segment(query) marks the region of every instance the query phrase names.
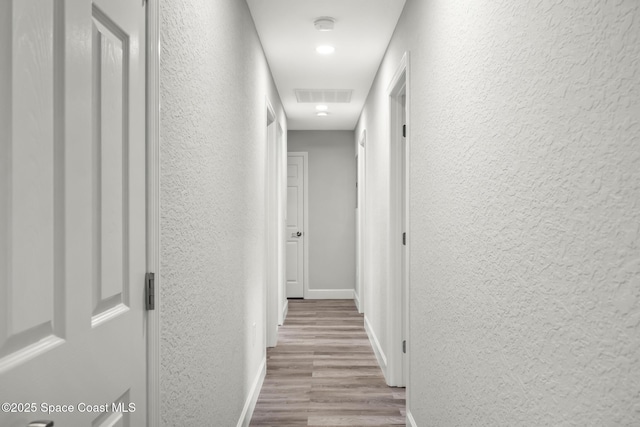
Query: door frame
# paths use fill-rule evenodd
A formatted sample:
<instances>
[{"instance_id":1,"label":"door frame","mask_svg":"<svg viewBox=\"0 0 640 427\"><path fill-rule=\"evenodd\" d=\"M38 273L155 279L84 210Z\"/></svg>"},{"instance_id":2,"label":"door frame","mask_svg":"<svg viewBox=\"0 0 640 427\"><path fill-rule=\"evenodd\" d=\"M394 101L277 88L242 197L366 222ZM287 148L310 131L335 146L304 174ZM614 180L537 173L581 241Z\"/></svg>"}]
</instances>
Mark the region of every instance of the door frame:
<instances>
[{"instance_id":1,"label":"door frame","mask_svg":"<svg viewBox=\"0 0 640 427\"><path fill-rule=\"evenodd\" d=\"M304 193L303 200L303 219L304 223L303 232L304 237L303 248L304 253L303 258L304 281L303 288L303 299L306 299L309 293L309 247L308 204L308 152L287 152L287 158L295 156L303 156L303 178L304 182L303 189ZM285 284L286 282L286 275L285 277Z\"/></svg>"},{"instance_id":2,"label":"door frame","mask_svg":"<svg viewBox=\"0 0 640 427\"><path fill-rule=\"evenodd\" d=\"M410 348L409 307L409 255L410 241L408 196L402 204L402 192L404 187L405 194L409 195L409 180L410 104L409 52L405 52L387 90L389 98L390 164L390 204L389 287L388 309L389 317L388 327L389 345L388 384L392 386L405 386L406 379L410 378L409 367ZM405 96L406 133L404 154L402 148L402 112L401 98ZM403 232L407 233L404 260L402 237ZM402 341L407 340L406 355L402 351Z\"/></svg>"},{"instance_id":3,"label":"door frame","mask_svg":"<svg viewBox=\"0 0 640 427\"><path fill-rule=\"evenodd\" d=\"M288 301L286 297L286 211L287 171L286 164L287 154L284 131L281 123L277 121L276 130L277 176L277 186L278 196L277 200L278 208L277 228L278 258L278 325L282 326L286 318L288 311Z\"/></svg>"},{"instance_id":4,"label":"door frame","mask_svg":"<svg viewBox=\"0 0 640 427\"><path fill-rule=\"evenodd\" d=\"M367 260L366 254L367 250L366 213L366 204L367 200L366 193L366 151L366 129L363 130L356 146L356 152L358 172L357 181L358 187L357 200L358 208L357 217L358 223L356 248L357 246L357 269L358 273L356 293L356 305L360 314L365 314L365 272L367 268Z\"/></svg>"},{"instance_id":5,"label":"door frame","mask_svg":"<svg viewBox=\"0 0 640 427\"><path fill-rule=\"evenodd\" d=\"M265 253L264 257L265 267L265 291L266 307L265 311L266 347L273 347L277 345L279 322L279 313L278 266L279 262L278 245L278 232L279 228L278 221L278 188L277 129L278 121L274 108L268 97L265 97L266 113L265 158Z\"/></svg>"},{"instance_id":6,"label":"door frame","mask_svg":"<svg viewBox=\"0 0 640 427\"><path fill-rule=\"evenodd\" d=\"M161 425L160 404L160 323L161 313L160 288L161 284L160 267L160 75L160 0L147 0L146 5L146 126L147 187L147 271L155 273L155 310L147 311L147 427Z\"/></svg>"}]
</instances>

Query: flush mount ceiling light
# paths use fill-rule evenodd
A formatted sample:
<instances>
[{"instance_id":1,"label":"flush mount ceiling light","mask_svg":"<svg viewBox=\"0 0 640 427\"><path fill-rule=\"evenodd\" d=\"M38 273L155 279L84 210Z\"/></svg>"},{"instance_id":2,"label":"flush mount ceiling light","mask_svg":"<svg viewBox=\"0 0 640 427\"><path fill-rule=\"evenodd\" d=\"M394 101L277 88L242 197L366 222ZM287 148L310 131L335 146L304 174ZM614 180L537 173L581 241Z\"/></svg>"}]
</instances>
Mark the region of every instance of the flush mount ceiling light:
<instances>
[{"instance_id":1,"label":"flush mount ceiling light","mask_svg":"<svg viewBox=\"0 0 640 427\"><path fill-rule=\"evenodd\" d=\"M324 111L322 111L317 113L316 113L318 117L324 117L328 116L328 112Z\"/></svg>"},{"instance_id":2,"label":"flush mount ceiling light","mask_svg":"<svg viewBox=\"0 0 640 427\"><path fill-rule=\"evenodd\" d=\"M334 24L335 22L334 18L330 17L323 16L318 18L314 21L314 25L317 30L322 32L331 31L334 29Z\"/></svg>"},{"instance_id":3,"label":"flush mount ceiling light","mask_svg":"<svg viewBox=\"0 0 640 427\"><path fill-rule=\"evenodd\" d=\"M335 48L332 46L326 45L323 45L316 47L316 52L320 54L326 55L331 54L335 51Z\"/></svg>"},{"instance_id":4,"label":"flush mount ceiling light","mask_svg":"<svg viewBox=\"0 0 640 427\"><path fill-rule=\"evenodd\" d=\"M319 104L321 105L317 105L316 108L317 111L326 111L328 110L328 106L326 105Z\"/></svg>"}]
</instances>

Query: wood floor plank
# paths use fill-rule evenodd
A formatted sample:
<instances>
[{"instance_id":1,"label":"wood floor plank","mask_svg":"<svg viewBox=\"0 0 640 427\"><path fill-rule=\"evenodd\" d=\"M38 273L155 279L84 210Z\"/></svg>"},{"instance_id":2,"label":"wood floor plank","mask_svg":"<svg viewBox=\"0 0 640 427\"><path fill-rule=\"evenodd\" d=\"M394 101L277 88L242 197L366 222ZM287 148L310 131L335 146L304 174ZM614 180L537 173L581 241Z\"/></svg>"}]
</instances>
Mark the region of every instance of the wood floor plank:
<instances>
[{"instance_id":1,"label":"wood floor plank","mask_svg":"<svg viewBox=\"0 0 640 427\"><path fill-rule=\"evenodd\" d=\"M267 374L250 425L255 427L328 426L392 426L405 425L405 389L387 386L364 329L363 316L358 313L352 300L290 300L287 320L279 330L278 346L267 351Z\"/></svg>"}]
</instances>

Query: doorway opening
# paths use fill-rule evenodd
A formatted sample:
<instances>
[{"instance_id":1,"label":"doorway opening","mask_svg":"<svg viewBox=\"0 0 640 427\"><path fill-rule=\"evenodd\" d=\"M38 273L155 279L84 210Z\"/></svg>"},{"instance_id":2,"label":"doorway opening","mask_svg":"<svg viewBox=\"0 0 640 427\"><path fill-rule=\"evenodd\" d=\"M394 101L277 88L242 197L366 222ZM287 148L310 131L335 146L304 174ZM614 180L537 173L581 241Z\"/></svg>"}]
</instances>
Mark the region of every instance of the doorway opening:
<instances>
[{"instance_id":1,"label":"doorway opening","mask_svg":"<svg viewBox=\"0 0 640 427\"><path fill-rule=\"evenodd\" d=\"M286 298L305 298L308 290L308 238L307 234L308 214L308 152L289 152L287 156L287 204L286 227Z\"/></svg>"},{"instance_id":2,"label":"doorway opening","mask_svg":"<svg viewBox=\"0 0 640 427\"><path fill-rule=\"evenodd\" d=\"M408 315L409 281L408 269L409 263L409 233L408 178L409 152L408 145L409 135L408 108L409 104L408 53L405 54L389 86L390 116L390 180L391 195L390 226L390 286L389 311L390 315L389 334L392 343L389 355L389 368L388 385L404 387L409 376L408 356L410 347L409 336L409 319Z\"/></svg>"},{"instance_id":3,"label":"doorway opening","mask_svg":"<svg viewBox=\"0 0 640 427\"><path fill-rule=\"evenodd\" d=\"M367 276L366 269L367 234L366 231L366 167L366 130L363 130L356 149L356 231L356 291L354 297L355 303L360 314L365 314L365 285Z\"/></svg>"},{"instance_id":4,"label":"doorway opening","mask_svg":"<svg viewBox=\"0 0 640 427\"><path fill-rule=\"evenodd\" d=\"M286 285L285 281L286 267L286 259L285 255L286 243L285 235L286 231L286 186L287 180L285 167L287 156L284 138L284 132L281 125L278 121L276 124L276 159L277 214L277 244L278 248L277 252L278 256L277 265L278 311L278 325L283 326L288 310L288 301L286 297Z\"/></svg>"},{"instance_id":5,"label":"doorway opening","mask_svg":"<svg viewBox=\"0 0 640 427\"><path fill-rule=\"evenodd\" d=\"M282 301L283 293L280 281L282 271L280 250L284 247L280 237L281 225L281 217L283 213L281 202L283 196L280 187L282 180L281 174L282 162L278 160L283 151L280 146L282 131L280 125L276 120L276 115L271 103L267 98L266 102L267 124L266 130L265 199L266 240L265 245L266 308L265 312L266 318L266 347L273 347L277 346L278 330L282 314Z\"/></svg>"}]
</instances>

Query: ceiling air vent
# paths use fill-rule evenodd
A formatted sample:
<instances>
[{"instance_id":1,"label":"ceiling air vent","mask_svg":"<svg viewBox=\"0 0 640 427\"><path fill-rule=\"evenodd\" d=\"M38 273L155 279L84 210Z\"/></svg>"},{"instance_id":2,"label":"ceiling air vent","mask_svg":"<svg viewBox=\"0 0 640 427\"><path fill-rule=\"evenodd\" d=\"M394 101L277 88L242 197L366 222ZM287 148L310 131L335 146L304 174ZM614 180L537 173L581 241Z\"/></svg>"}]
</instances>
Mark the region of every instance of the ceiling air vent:
<instances>
[{"instance_id":1,"label":"ceiling air vent","mask_svg":"<svg viewBox=\"0 0 640 427\"><path fill-rule=\"evenodd\" d=\"M304 89L296 89L295 91L298 104L299 103L350 103L353 90L346 90L330 89L326 90Z\"/></svg>"}]
</instances>

